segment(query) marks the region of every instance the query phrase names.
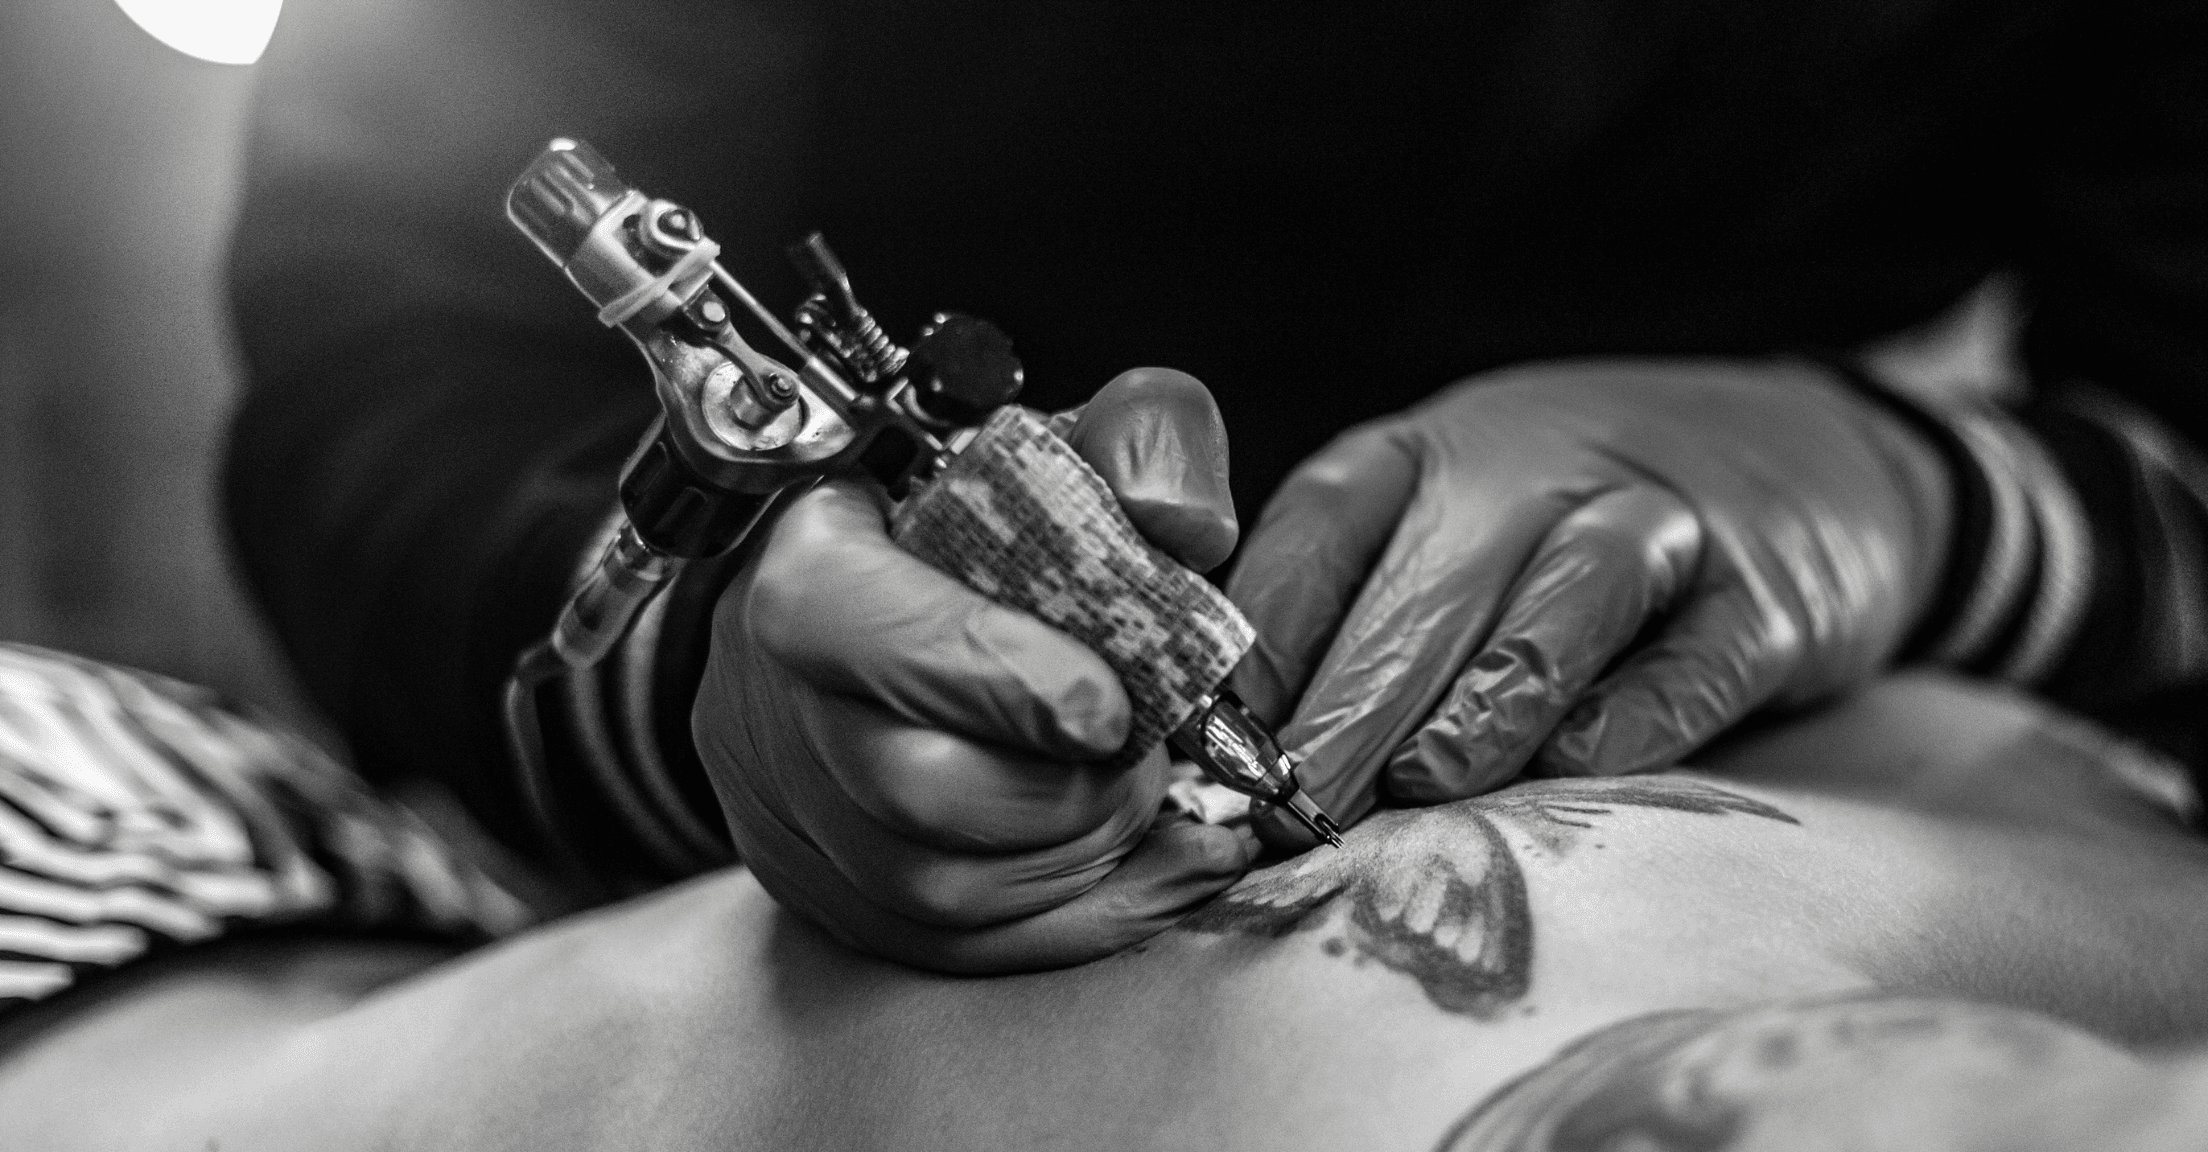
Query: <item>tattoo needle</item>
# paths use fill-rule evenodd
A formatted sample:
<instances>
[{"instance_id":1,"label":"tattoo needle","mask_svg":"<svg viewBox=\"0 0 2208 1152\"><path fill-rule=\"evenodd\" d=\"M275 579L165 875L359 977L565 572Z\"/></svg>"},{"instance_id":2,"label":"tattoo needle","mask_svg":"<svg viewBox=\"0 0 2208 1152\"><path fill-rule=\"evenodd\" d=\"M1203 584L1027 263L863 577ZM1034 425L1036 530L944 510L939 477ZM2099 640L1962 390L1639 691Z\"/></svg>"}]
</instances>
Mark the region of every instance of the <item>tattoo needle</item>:
<instances>
[{"instance_id":1,"label":"tattoo needle","mask_svg":"<svg viewBox=\"0 0 2208 1152\"><path fill-rule=\"evenodd\" d=\"M1344 845L1337 825L1303 788L1295 776L1293 764L1274 737L1231 691L1223 688L1200 699L1195 713L1168 737L1173 747L1198 765L1210 779L1227 788L1276 805L1291 813L1318 838L1337 849Z\"/></svg>"}]
</instances>

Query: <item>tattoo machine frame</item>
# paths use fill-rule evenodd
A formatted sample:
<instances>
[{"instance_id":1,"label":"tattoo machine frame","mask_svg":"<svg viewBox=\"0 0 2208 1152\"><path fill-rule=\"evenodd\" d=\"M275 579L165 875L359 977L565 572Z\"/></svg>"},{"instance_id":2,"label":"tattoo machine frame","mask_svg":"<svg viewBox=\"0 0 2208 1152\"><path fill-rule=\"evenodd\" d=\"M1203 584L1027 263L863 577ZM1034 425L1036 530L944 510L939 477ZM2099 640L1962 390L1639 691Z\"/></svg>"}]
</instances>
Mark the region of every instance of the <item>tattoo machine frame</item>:
<instances>
[{"instance_id":1,"label":"tattoo machine frame","mask_svg":"<svg viewBox=\"0 0 2208 1152\"><path fill-rule=\"evenodd\" d=\"M1023 374L1006 336L985 320L939 313L909 350L894 343L854 296L843 268L817 232L788 250L811 291L787 326L728 273L694 211L634 189L587 143L554 139L511 185L508 216L598 309L599 322L625 331L650 366L661 411L624 467L617 487L625 522L561 611L549 636L523 653L505 690L505 723L527 797L549 819L537 693L556 676L597 666L615 648L642 608L692 560L723 554L745 541L779 498L818 479L866 467L904 497L891 518L891 536L903 547L999 602L1031 613L1091 646L1121 678L1135 710L1133 728L1115 763L1133 763L1164 738L1218 784L1289 810L1324 841L1340 844L1335 823L1302 789L1276 740L1222 682L1255 637L1245 618L1215 589L1144 541L1101 478L1033 413L1014 404ZM785 349L797 366L758 351L735 326L739 308Z\"/></svg>"}]
</instances>

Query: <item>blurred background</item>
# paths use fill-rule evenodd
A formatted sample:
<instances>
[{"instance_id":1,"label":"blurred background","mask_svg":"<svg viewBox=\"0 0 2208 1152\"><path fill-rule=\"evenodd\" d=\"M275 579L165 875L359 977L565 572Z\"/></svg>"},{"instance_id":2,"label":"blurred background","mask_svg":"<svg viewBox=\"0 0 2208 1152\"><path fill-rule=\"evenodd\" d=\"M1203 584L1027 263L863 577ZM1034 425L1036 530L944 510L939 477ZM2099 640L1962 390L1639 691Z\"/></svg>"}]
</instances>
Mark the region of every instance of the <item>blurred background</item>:
<instances>
[{"instance_id":1,"label":"blurred background","mask_svg":"<svg viewBox=\"0 0 2208 1152\"><path fill-rule=\"evenodd\" d=\"M239 375L220 289L221 264L240 164L252 68L194 59L157 41L111 0L0 0L0 184L8 193L0 225L0 639L29 641L207 683L299 724L307 715L271 642L246 603L227 562L213 487L224 422ZM136 11L189 8L172 0L132 0Z\"/></svg>"}]
</instances>

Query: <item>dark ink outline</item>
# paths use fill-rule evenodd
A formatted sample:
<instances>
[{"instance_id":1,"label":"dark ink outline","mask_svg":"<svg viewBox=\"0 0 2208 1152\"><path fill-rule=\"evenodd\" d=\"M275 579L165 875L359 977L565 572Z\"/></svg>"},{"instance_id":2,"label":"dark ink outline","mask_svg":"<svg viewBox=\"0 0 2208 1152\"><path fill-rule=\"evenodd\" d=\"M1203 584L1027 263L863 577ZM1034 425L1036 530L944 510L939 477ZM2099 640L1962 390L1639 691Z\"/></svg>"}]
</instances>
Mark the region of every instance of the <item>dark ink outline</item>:
<instances>
[{"instance_id":1,"label":"dark ink outline","mask_svg":"<svg viewBox=\"0 0 2208 1152\"><path fill-rule=\"evenodd\" d=\"M1925 1093L1883 1113L1864 1108L1865 1133L1878 1132L1877 1147L1900 1146L1890 1125L1900 1116L1923 1116L1928 1131L1946 1131L1969 1110L1999 1110L2002 1096L1988 1091L1988 1075L1999 1069L2014 1076L2014 1091L2057 1082L2075 1094L2097 1071L2100 1083L2134 1086L2142 1069L2130 1055L2071 1025L2030 1011L1997 1005L1873 992L1738 1008L1666 1010L1631 1017L1585 1034L1487 1095L1443 1134L1433 1152L1580 1152L1625 1147L1661 1152L1721 1152L1735 1145L1760 1113L1812 1101L1895 1101L1897 1088ZM2126 1088L2125 1103L2134 1109L2143 1103ZM1942 1070L1955 1072L1956 1082L1941 1084ZM2191 1091L2182 1081L2171 1083L2172 1092Z\"/></svg>"},{"instance_id":2,"label":"dark ink outline","mask_svg":"<svg viewBox=\"0 0 2208 1152\"><path fill-rule=\"evenodd\" d=\"M1430 1001L1446 1011L1487 1020L1525 996L1531 983L1534 929L1525 875L1497 820L1509 820L1554 853L1568 851L1578 835L1621 806L1712 815L1738 813L1799 824L1779 809L1700 782L1674 778L1638 777L1625 779L1543 781L1433 809L1382 811L1359 826L1343 851L1319 850L1252 875L1177 926L1195 933L1277 939L1341 922L1353 963L1371 959L1416 980ZM1333 910L1347 896L1347 915L1337 919Z\"/></svg>"}]
</instances>

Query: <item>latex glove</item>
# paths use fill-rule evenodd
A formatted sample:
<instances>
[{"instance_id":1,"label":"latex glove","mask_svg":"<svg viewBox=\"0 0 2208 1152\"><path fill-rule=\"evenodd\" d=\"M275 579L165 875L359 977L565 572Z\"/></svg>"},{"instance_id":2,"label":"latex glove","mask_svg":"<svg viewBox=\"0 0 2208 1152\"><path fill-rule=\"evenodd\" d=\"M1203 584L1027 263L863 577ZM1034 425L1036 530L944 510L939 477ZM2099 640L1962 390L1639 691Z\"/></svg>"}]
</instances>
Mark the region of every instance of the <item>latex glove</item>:
<instances>
[{"instance_id":1,"label":"latex glove","mask_svg":"<svg viewBox=\"0 0 2208 1152\"><path fill-rule=\"evenodd\" d=\"M1029 616L997 605L896 547L886 533L887 499L874 483L839 479L796 499L718 605L708 665L693 713L693 733L744 860L776 899L854 948L945 972L992 972L1066 965L1105 955L1150 936L1241 875L1257 849L1249 835L1181 821L1154 825L1167 778L1162 749L1131 769L1108 771L1094 764L1125 743L1131 706L1112 670L1086 646ZM1146 368L1117 377L1080 411L1057 422L1152 542L1198 571L1216 566L1232 551L1238 531L1227 487L1224 427L1208 392L1190 376Z\"/></svg>"},{"instance_id":2,"label":"latex glove","mask_svg":"<svg viewBox=\"0 0 2208 1152\"><path fill-rule=\"evenodd\" d=\"M1349 431L1298 468L1267 507L1227 587L1258 628L1259 642L1233 682L1259 716L1278 726L1306 787L1338 820L1355 820L1378 802L1432 803L1490 791L1529 768L1557 775L1611 775L1666 767L1762 704L1801 704L1866 678L1887 662L1933 592L1948 541L1949 481L1932 444L1819 369L1793 361L1588 361L1519 367L1466 381L1408 412ZM1275 814L1259 823L1268 840L1305 847L1309 836Z\"/></svg>"}]
</instances>

